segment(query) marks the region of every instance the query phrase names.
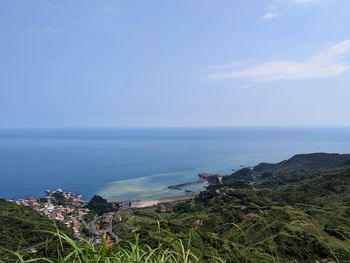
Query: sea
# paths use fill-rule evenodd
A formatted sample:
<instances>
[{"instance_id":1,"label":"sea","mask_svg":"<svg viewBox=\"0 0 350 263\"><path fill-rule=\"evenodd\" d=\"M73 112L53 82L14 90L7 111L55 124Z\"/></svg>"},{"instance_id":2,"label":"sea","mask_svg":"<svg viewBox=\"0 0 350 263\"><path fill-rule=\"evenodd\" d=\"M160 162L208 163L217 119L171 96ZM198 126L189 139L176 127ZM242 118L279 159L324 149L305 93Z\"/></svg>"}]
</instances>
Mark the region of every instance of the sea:
<instances>
[{"instance_id":1,"label":"sea","mask_svg":"<svg viewBox=\"0 0 350 263\"><path fill-rule=\"evenodd\" d=\"M278 162L291 157L296 154L317 152L350 153L350 127L315 127L311 128L301 127L284 128L278 127L242 127L238 128L117 128L51 129L0 129L0 198L19 198L31 196L39 197L44 195L44 190L60 188L80 194L87 200L97 193L110 201L131 200L144 200L180 196L185 194L184 190L197 191L204 189L205 184L191 185L181 190L167 188L171 185L198 180L198 173L216 173L224 175L246 166L252 166L262 162Z\"/></svg>"}]
</instances>

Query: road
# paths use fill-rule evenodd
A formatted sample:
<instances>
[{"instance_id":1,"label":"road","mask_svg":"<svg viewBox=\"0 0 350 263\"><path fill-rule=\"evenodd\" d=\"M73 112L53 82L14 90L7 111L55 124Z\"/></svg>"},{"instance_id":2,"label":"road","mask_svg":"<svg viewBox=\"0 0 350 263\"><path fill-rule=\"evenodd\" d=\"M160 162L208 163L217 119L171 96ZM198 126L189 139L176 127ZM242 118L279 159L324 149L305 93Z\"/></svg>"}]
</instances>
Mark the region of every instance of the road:
<instances>
[{"instance_id":1,"label":"road","mask_svg":"<svg viewBox=\"0 0 350 263\"><path fill-rule=\"evenodd\" d=\"M115 241L117 243L121 241L121 238L112 231L113 217L114 216L110 216L110 218L108 221L108 225L106 229L98 230L96 228L96 221L98 220L102 220L103 218L104 217L100 216L95 215L94 219L87 225L86 225L91 232L98 236L108 233Z\"/></svg>"}]
</instances>

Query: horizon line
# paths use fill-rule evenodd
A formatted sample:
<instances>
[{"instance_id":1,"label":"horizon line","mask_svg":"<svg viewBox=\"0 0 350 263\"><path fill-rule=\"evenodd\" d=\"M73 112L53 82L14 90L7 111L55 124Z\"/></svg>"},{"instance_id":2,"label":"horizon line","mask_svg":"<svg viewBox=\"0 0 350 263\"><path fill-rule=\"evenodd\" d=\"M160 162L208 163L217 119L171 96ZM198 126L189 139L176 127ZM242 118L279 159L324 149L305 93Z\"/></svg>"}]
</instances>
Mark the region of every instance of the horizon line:
<instances>
[{"instance_id":1,"label":"horizon line","mask_svg":"<svg viewBox=\"0 0 350 263\"><path fill-rule=\"evenodd\" d=\"M242 128L350 128L350 125L323 125L318 125L238 125L226 126L222 125L214 126L66 126L52 127L48 126L34 127L0 127L0 130L54 130L77 129L219 129Z\"/></svg>"}]
</instances>

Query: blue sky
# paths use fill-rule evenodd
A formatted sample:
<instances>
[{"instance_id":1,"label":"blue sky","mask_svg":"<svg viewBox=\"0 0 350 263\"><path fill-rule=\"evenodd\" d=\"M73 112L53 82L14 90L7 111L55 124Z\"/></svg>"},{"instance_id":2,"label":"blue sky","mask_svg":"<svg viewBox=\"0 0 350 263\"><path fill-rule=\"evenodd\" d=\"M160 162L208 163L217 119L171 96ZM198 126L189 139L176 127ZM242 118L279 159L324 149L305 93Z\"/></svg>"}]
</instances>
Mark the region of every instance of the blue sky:
<instances>
[{"instance_id":1,"label":"blue sky","mask_svg":"<svg viewBox=\"0 0 350 263\"><path fill-rule=\"evenodd\" d=\"M257 0L237 1L179 0L175 1L85 0L0 0L0 128L35 127L97 127L164 126L301 126L335 125L346 126L350 124L350 0Z\"/></svg>"}]
</instances>

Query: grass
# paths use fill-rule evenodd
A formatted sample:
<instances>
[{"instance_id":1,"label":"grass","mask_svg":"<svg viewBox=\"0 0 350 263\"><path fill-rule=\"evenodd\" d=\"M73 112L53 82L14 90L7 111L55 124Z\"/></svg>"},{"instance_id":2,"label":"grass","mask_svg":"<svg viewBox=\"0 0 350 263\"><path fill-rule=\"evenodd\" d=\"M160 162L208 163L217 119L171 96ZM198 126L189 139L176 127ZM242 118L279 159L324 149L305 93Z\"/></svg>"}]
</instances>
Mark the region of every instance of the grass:
<instances>
[{"instance_id":1,"label":"grass","mask_svg":"<svg viewBox=\"0 0 350 263\"><path fill-rule=\"evenodd\" d=\"M38 255L46 255L44 256L35 256L25 253L29 250L16 251L18 252L7 250L7 258L0 260L0 263L14 262L19 263L39 262L60 263L149 263L197 263L204 261L193 247L195 229L189 230L189 237L175 238L171 243L166 245L161 241L152 247L148 245L144 245L140 238L136 235L133 241L127 242L125 241L110 248L107 243L106 235L103 239L102 245L96 245L87 240L76 241L60 230L56 227L56 231L40 231L51 236L46 243L41 245ZM262 261L258 261L258 257L256 262L268 262L278 263L287 261L281 260L278 250L278 244L274 241L275 235L271 230L271 225L264 216L264 213L261 211L255 215L253 220L259 224L262 235L256 240L251 242L265 243L270 255ZM249 236L246 236L247 229L243 229L240 225L232 222L221 226L230 226L237 236L242 236L245 240L236 248L238 253L229 253L224 259L217 256L212 256L204 262L218 263L225 262L254 262L248 259L253 255L244 254L248 251L245 250L251 241ZM338 258L331 243L311 216L306 214L301 210L294 208L286 207L293 220L290 225L299 224L298 222L308 222L308 228L313 228L313 232L319 237L330 252L332 260L331 262L344 262ZM164 229L161 226L161 222L157 220L156 232L160 237ZM349 251L345 248L346 254L350 256ZM307 262L318 262L316 260ZM48 247L51 248L48 254ZM237 257L242 252L241 257Z\"/></svg>"},{"instance_id":2,"label":"grass","mask_svg":"<svg viewBox=\"0 0 350 263\"><path fill-rule=\"evenodd\" d=\"M56 263L139 263L197 263L201 262L189 248L191 243L186 244L180 239L176 242L174 244L172 248L167 248L160 244L155 248L151 248L150 246L141 244L137 235L134 242L126 242L121 245L114 246L110 249L108 249L106 236L104 237L102 245L95 245L89 241L85 240L78 242L67 235L57 230L56 232L45 231L53 236L56 242L56 246L55 257L34 257L24 253L5 250L8 254L7 258L0 261L2 263L12 262L19 263L41 262ZM225 262L217 257L213 257L212 262Z\"/></svg>"}]
</instances>

